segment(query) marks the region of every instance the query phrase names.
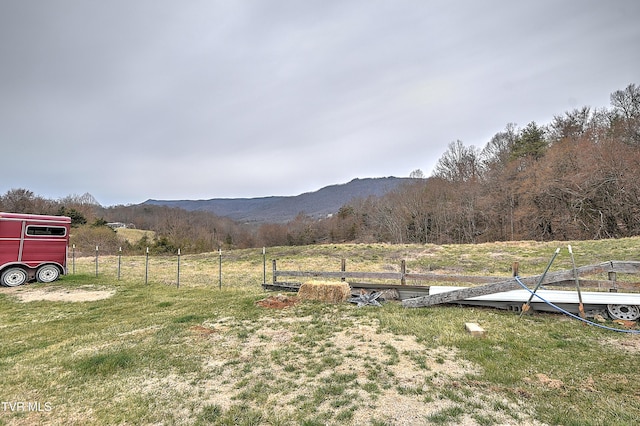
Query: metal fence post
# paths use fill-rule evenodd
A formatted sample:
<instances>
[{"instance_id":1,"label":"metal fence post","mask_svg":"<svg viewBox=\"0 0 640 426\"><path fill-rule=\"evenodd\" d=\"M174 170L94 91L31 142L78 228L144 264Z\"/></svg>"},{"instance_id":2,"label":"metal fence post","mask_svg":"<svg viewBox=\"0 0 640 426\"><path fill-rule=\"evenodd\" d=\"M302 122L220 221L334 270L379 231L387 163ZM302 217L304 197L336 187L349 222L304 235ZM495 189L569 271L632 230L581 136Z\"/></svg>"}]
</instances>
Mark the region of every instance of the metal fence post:
<instances>
[{"instance_id":1,"label":"metal fence post","mask_svg":"<svg viewBox=\"0 0 640 426\"><path fill-rule=\"evenodd\" d=\"M263 285L266 284L266 249L264 246L262 251L263 259Z\"/></svg>"},{"instance_id":2,"label":"metal fence post","mask_svg":"<svg viewBox=\"0 0 640 426\"><path fill-rule=\"evenodd\" d=\"M277 273L276 275L277 267L277 261L278 260L274 259L272 261L272 281L274 285L276 284L277 280Z\"/></svg>"},{"instance_id":3,"label":"metal fence post","mask_svg":"<svg viewBox=\"0 0 640 426\"><path fill-rule=\"evenodd\" d=\"M179 288L180 284L180 248L178 248L177 257L177 288Z\"/></svg>"},{"instance_id":4,"label":"metal fence post","mask_svg":"<svg viewBox=\"0 0 640 426\"><path fill-rule=\"evenodd\" d=\"M121 259L122 249L123 248L119 247L118 258L117 277L118 282L119 281L121 276Z\"/></svg>"},{"instance_id":5,"label":"metal fence post","mask_svg":"<svg viewBox=\"0 0 640 426\"><path fill-rule=\"evenodd\" d=\"M148 284L148 273L149 255L149 249L150 248L146 247L146 251L145 268L145 284Z\"/></svg>"}]
</instances>

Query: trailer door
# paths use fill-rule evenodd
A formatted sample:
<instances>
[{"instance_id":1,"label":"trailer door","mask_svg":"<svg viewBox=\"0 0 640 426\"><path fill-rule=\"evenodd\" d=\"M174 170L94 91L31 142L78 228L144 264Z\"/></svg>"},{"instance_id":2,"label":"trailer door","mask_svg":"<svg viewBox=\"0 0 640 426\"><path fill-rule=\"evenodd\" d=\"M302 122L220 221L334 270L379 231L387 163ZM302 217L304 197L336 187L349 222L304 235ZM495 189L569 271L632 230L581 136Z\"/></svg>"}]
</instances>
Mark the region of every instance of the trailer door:
<instances>
[{"instance_id":1,"label":"trailer door","mask_svg":"<svg viewBox=\"0 0 640 426\"><path fill-rule=\"evenodd\" d=\"M9 219L0 218L0 265L8 263L20 261L21 257L25 222L21 220Z\"/></svg>"},{"instance_id":2,"label":"trailer door","mask_svg":"<svg viewBox=\"0 0 640 426\"><path fill-rule=\"evenodd\" d=\"M32 266L35 266L44 263L55 262L65 267L66 263L67 228L64 226L41 223L27 223L24 238L22 253L22 261Z\"/></svg>"}]
</instances>

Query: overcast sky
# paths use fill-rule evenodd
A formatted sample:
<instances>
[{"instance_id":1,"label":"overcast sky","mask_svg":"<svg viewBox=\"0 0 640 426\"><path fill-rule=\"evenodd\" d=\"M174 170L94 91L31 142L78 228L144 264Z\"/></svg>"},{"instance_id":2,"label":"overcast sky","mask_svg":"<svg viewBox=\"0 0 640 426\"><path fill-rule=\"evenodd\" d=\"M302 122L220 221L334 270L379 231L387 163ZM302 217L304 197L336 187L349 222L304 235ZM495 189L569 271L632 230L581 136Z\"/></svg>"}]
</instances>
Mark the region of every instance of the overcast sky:
<instances>
[{"instance_id":1,"label":"overcast sky","mask_svg":"<svg viewBox=\"0 0 640 426\"><path fill-rule=\"evenodd\" d=\"M640 80L640 0L431 1L427 0L0 0L0 195L18 187L52 199L89 192L104 206L141 203L147 199L202 199L296 195L358 178L408 175L419 168L428 176L450 142L457 140L481 148L510 122L522 127L531 121L546 125L555 116L579 107L608 108L610 94Z\"/></svg>"}]
</instances>

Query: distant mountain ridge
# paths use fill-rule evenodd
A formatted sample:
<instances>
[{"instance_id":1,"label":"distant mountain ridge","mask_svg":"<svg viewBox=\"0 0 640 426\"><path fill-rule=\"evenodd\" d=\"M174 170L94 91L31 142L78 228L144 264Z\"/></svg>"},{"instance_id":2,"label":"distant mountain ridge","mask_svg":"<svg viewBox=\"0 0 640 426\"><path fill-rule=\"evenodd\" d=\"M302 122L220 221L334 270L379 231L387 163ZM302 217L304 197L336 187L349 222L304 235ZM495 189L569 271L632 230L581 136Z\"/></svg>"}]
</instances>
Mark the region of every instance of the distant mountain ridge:
<instances>
[{"instance_id":1,"label":"distant mountain ridge","mask_svg":"<svg viewBox=\"0 0 640 426\"><path fill-rule=\"evenodd\" d=\"M401 185L414 180L410 178L385 177L375 178L355 179L347 183L328 186L315 191L295 196L275 196L255 198L217 198L206 200L161 200L149 199L141 204L146 205L157 205L181 208L188 211L206 211L244 223L284 223L293 219L301 213L314 218L322 218L335 213L346 204L357 198L366 198L372 196L379 197L396 189Z\"/></svg>"}]
</instances>

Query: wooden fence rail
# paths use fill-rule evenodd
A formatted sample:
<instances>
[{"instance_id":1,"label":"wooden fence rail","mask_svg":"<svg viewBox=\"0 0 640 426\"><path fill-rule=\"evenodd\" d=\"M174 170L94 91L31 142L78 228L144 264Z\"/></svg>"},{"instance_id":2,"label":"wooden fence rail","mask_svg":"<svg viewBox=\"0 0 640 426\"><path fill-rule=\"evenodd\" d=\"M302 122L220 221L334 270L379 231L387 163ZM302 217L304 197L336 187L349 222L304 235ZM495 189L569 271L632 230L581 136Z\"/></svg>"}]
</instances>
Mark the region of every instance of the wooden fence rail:
<instances>
[{"instance_id":1,"label":"wooden fence rail","mask_svg":"<svg viewBox=\"0 0 640 426\"><path fill-rule=\"evenodd\" d=\"M406 260L401 260L399 272L370 272L346 271L346 260L342 258L340 271L312 271L278 270L276 260L272 260L272 283L264 283L263 288L268 289L289 289L296 290L302 283L300 278L320 278L339 279L343 281L349 280L349 284L354 288L401 288L407 286L407 280L420 283L437 282L463 282L477 284L495 282L505 278L486 276L458 275L446 275L431 273L407 273L406 268ZM352 280L369 280L369 282L358 282ZM380 281L391 281L395 284L384 283ZM411 285L411 287L418 287L421 285Z\"/></svg>"},{"instance_id":2,"label":"wooden fence rail","mask_svg":"<svg viewBox=\"0 0 640 426\"><path fill-rule=\"evenodd\" d=\"M346 270L346 260L342 259L340 271L311 271L277 270L277 260L272 260L272 283L264 283L263 288L271 290L282 289L296 291L302 283L302 278L323 278L348 280L352 288L381 289L391 289L406 290L411 289L428 291L428 283L437 282L448 282L478 284L482 285L440 295L424 296L419 300L407 301L408 306L424 306L433 304L446 303L465 298L520 288L518 282L513 278L490 276L456 275L446 275L431 273L407 273L406 268L406 262L402 259L399 272L363 272ZM617 273L633 274L640 273L640 262L632 261L610 261L594 265L578 267L576 272L580 275L592 275L604 273L608 273L608 280L593 280L580 278L581 285L588 287L606 288L610 291L615 291L619 288L638 289L638 283L621 283L616 280ZM548 273L541 284L551 286L574 286L575 282L572 269ZM535 283L540 276L522 278L523 283L530 284ZM512 268L513 276L517 275L518 266L515 262ZM407 280L422 283L417 285L407 285ZM352 280L371 280L368 282L359 282ZM389 284L388 280L396 283Z\"/></svg>"}]
</instances>

